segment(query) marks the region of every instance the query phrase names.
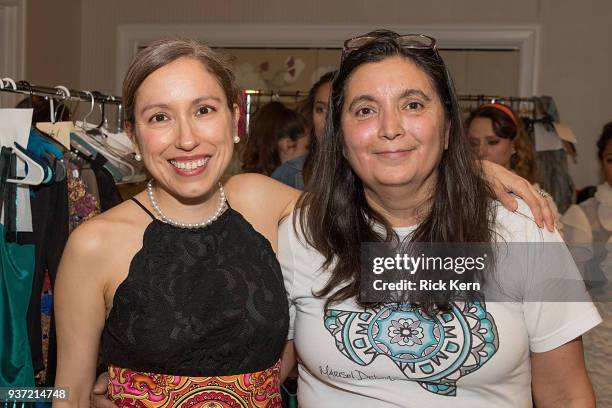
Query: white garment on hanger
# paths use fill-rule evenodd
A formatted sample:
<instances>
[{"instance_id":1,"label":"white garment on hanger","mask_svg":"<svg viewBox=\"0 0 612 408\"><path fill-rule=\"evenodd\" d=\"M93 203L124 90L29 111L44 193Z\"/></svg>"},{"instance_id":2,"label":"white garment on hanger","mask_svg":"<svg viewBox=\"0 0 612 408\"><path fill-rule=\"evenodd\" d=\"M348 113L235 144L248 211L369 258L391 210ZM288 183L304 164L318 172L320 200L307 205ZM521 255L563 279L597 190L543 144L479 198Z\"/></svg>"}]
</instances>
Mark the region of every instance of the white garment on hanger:
<instances>
[{"instance_id":1,"label":"white garment on hanger","mask_svg":"<svg viewBox=\"0 0 612 408\"><path fill-rule=\"evenodd\" d=\"M0 109L0 145L8 147L13 147L15 141L23 147L27 148L33 112L33 109ZM16 208L17 212L16 226L17 232L32 232L32 218L29 187L24 185L17 185L17 204ZM22 160L17 159L17 178L22 177L26 175L25 165ZM4 221L4 211L2 211L0 222Z\"/></svg>"}]
</instances>

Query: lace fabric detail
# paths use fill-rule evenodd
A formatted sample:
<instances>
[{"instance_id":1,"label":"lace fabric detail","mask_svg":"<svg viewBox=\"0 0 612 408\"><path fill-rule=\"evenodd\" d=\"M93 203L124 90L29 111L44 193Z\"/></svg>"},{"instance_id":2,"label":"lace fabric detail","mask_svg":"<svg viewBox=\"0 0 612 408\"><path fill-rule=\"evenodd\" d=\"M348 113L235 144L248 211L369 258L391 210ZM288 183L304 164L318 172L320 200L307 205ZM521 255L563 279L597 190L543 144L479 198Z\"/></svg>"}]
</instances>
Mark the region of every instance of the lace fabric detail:
<instances>
[{"instance_id":1,"label":"lace fabric detail","mask_svg":"<svg viewBox=\"0 0 612 408\"><path fill-rule=\"evenodd\" d=\"M190 377L136 372L131 370L113 366L109 366L109 374L108 397L119 407L190 407L281 408L281 401L279 376L280 368L280 360L273 367L257 372L230 376L216 377Z\"/></svg>"},{"instance_id":2,"label":"lace fabric detail","mask_svg":"<svg viewBox=\"0 0 612 408\"><path fill-rule=\"evenodd\" d=\"M138 371L188 376L220 376L261 371L274 365L280 357L288 331L288 305L279 263L267 239L260 234L238 213L230 208L214 223L203 229L183 229L155 220L145 229L142 249L133 257L127 279L118 286L113 305L103 332L102 346L105 363Z\"/></svg>"}]
</instances>

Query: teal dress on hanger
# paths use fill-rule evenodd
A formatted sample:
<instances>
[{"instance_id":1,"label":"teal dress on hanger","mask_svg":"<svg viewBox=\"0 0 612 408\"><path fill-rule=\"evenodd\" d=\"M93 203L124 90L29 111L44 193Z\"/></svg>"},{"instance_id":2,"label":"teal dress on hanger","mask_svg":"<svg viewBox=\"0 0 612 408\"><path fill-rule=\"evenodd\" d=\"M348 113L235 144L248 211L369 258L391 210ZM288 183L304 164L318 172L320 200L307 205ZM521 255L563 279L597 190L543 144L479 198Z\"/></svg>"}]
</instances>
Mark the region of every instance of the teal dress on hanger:
<instances>
[{"instance_id":1,"label":"teal dress on hanger","mask_svg":"<svg viewBox=\"0 0 612 408\"><path fill-rule=\"evenodd\" d=\"M0 387L30 387L35 385L27 325L27 314L32 288L32 283L34 271L35 253L33 245L21 245L6 241L7 233L4 225L0 224ZM8 219L15 214L11 209L17 197L7 191L16 191L8 187L6 182L12 162L10 149L2 148L0 164L0 209L3 203L5 210L8 214L4 220Z\"/></svg>"}]
</instances>

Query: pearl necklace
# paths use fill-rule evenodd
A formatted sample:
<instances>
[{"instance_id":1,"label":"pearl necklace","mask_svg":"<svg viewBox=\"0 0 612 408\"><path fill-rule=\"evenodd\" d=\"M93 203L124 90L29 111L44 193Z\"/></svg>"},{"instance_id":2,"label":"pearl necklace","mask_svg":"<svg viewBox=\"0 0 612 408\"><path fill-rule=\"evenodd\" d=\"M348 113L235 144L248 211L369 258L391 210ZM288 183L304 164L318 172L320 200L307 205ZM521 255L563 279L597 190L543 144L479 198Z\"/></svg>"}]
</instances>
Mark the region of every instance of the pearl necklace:
<instances>
[{"instance_id":1,"label":"pearl necklace","mask_svg":"<svg viewBox=\"0 0 612 408\"><path fill-rule=\"evenodd\" d=\"M162 211L155 198L153 190L153 183L151 179L147 184L147 192L149 200L153 208L159 217L163 222L177 227L191 229L207 227L220 217L227 207L225 193L222 185L219 181L219 186L220 196L219 205L214 215L208 219L200 223L185 223L176 221L166 216Z\"/></svg>"}]
</instances>

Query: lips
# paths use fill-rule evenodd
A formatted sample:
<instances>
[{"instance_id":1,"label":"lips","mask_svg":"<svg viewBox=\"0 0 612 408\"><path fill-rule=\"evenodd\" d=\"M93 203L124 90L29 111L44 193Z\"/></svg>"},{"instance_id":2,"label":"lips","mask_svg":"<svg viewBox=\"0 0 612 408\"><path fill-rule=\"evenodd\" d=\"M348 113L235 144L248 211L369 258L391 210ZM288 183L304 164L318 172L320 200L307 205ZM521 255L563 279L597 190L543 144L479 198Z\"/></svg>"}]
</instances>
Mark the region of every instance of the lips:
<instances>
[{"instance_id":1,"label":"lips","mask_svg":"<svg viewBox=\"0 0 612 408\"><path fill-rule=\"evenodd\" d=\"M387 150L375 152L376 155L381 157L393 159L397 158L401 158L405 157L417 148L406 148L408 149L403 149Z\"/></svg>"},{"instance_id":2,"label":"lips","mask_svg":"<svg viewBox=\"0 0 612 408\"><path fill-rule=\"evenodd\" d=\"M170 164L176 168L180 170L195 170L206 165L210 159L210 155L206 157L203 157L196 159L191 158L191 159L180 158L169 160Z\"/></svg>"}]
</instances>

